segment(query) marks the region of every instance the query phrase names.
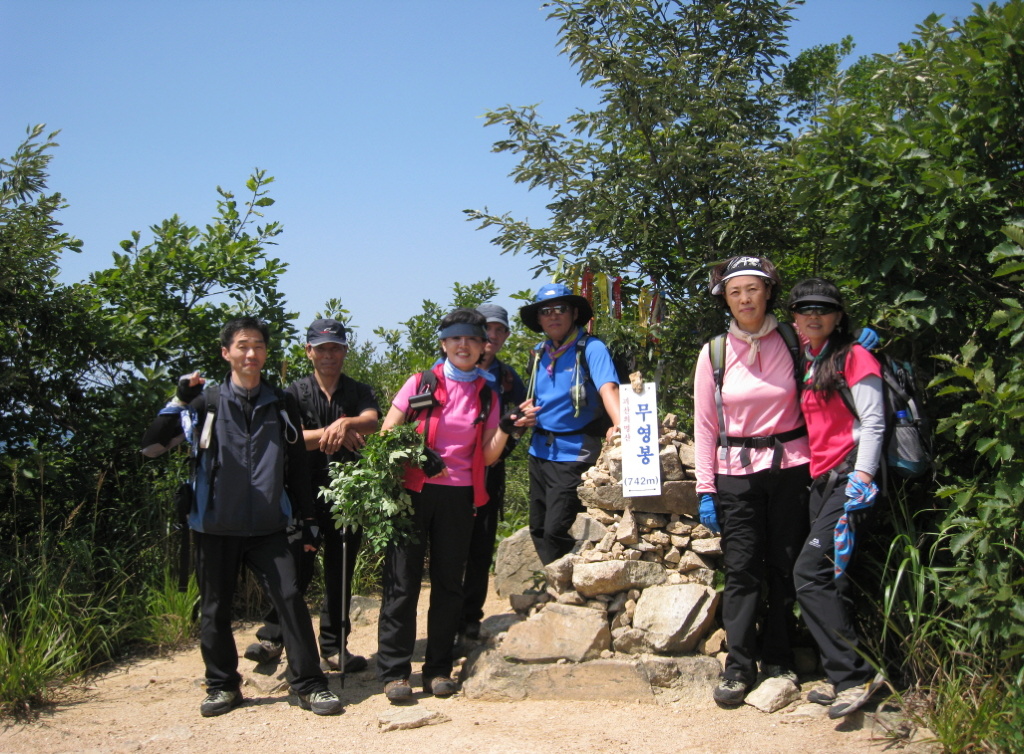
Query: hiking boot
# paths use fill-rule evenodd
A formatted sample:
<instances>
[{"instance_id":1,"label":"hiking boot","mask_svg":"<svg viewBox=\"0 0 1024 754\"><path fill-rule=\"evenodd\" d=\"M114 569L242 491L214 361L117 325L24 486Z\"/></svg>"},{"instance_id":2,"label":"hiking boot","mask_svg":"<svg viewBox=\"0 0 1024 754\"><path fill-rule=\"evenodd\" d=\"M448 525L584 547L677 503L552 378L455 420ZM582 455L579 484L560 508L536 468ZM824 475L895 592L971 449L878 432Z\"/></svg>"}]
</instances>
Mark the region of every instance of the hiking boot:
<instances>
[{"instance_id":1,"label":"hiking boot","mask_svg":"<svg viewBox=\"0 0 1024 754\"><path fill-rule=\"evenodd\" d=\"M323 716L339 714L343 712L343 705L339 697L333 692L326 688L314 691L307 695L299 694L297 696L300 708L312 711L314 714Z\"/></svg>"},{"instance_id":2,"label":"hiking boot","mask_svg":"<svg viewBox=\"0 0 1024 754\"><path fill-rule=\"evenodd\" d=\"M847 689L837 693L834 702L829 706L828 715L830 719L837 719L850 714L861 708L885 683L884 677L879 672L869 683Z\"/></svg>"},{"instance_id":3,"label":"hiking boot","mask_svg":"<svg viewBox=\"0 0 1024 754\"><path fill-rule=\"evenodd\" d=\"M240 704L244 700L240 691L222 690L215 690L209 692L207 696L200 705L200 712L203 717L211 717L221 715L227 713Z\"/></svg>"},{"instance_id":4,"label":"hiking boot","mask_svg":"<svg viewBox=\"0 0 1024 754\"><path fill-rule=\"evenodd\" d=\"M387 682L384 687L384 693L387 699L393 703L400 703L410 701L413 695L413 691L407 679L398 679Z\"/></svg>"},{"instance_id":5,"label":"hiking boot","mask_svg":"<svg viewBox=\"0 0 1024 754\"><path fill-rule=\"evenodd\" d=\"M428 680L424 684L424 692L431 694L438 697L449 697L457 691L457 685L450 677L444 676L440 676Z\"/></svg>"},{"instance_id":6,"label":"hiking boot","mask_svg":"<svg viewBox=\"0 0 1024 754\"><path fill-rule=\"evenodd\" d=\"M349 673L354 673L362 671L368 667L368 663L365 657L351 654L347 649L343 652L344 658L344 672ZM339 662L340 654L335 654L321 659L321 669L326 672L331 671L341 671L341 666Z\"/></svg>"},{"instance_id":7,"label":"hiking boot","mask_svg":"<svg viewBox=\"0 0 1024 754\"><path fill-rule=\"evenodd\" d=\"M795 685L799 685L797 674L786 666L774 664L766 664L762 666L762 672L765 678L782 678L790 681Z\"/></svg>"},{"instance_id":8,"label":"hiking boot","mask_svg":"<svg viewBox=\"0 0 1024 754\"><path fill-rule=\"evenodd\" d=\"M740 680L728 679L722 678L713 693L713 698L718 704L729 706L735 706L741 704L750 685Z\"/></svg>"},{"instance_id":9,"label":"hiking boot","mask_svg":"<svg viewBox=\"0 0 1024 754\"><path fill-rule=\"evenodd\" d=\"M267 663L278 660L283 652L284 646L282 642L267 640L260 640L259 642L253 643L248 646L244 653L245 658L259 664Z\"/></svg>"},{"instance_id":10,"label":"hiking boot","mask_svg":"<svg viewBox=\"0 0 1024 754\"><path fill-rule=\"evenodd\" d=\"M836 695L834 687L831 683L826 683L812 689L807 695L807 701L813 703L825 706L830 706L836 699Z\"/></svg>"}]
</instances>

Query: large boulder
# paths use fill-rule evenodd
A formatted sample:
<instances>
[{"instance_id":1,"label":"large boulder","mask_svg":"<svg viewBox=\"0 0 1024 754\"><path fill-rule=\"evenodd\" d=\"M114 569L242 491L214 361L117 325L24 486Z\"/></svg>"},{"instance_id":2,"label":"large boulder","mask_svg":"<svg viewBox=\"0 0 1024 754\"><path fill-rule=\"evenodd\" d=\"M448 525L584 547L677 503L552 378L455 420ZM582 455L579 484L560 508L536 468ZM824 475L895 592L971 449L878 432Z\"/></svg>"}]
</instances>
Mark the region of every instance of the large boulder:
<instances>
[{"instance_id":1,"label":"large boulder","mask_svg":"<svg viewBox=\"0 0 1024 754\"><path fill-rule=\"evenodd\" d=\"M580 607L550 602L544 609L525 621L515 624L509 628L500 647L502 656L510 660L521 662L555 662L561 659L577 662L598 658L603 651L611 648L611 634L605 612L587 607Z\"/></svg>"},{"instance_id":2,"label":"large boulder","mask_svg":"<svg viewBox=\"0 0 1024 754\"><path fill-rule=\"evenodd\" d=\"M572 576L572 583L575 590L585 597L594 597L604 594L608 595L634 588L642 589L664 583L667 577L665 568L657 563L635 560L609 560L595 563L579 562L574 565Z\"/></svg>"},{"instance_id":3,"label":"large boulder","mask_svg":"<svg viewBox=\"0 0 1024 754\"><path fill-rule=\"evenodd\" d=\"M692 651L700 638L707 633L713 622L718 596L714 589L697 584L678 584L672 585L654 586L644 590L638 601L633 618L633 628L646 631L646 641L653 651L664 654L674 654Z\"/></svg>"},{"instance_id":4,"label":"large boulder","mask_svg":"<svg viewBox=\"0 0 1024 754\"><path fill-rule=\"evenodd\" d=\"M499 596L506 597L517 594L523 594L535 587L536 573L543 570L543 565L537 554L528 528L524 527L499 543L496 557L494 583L495 589Z\"/></svg>"}]
</instances>

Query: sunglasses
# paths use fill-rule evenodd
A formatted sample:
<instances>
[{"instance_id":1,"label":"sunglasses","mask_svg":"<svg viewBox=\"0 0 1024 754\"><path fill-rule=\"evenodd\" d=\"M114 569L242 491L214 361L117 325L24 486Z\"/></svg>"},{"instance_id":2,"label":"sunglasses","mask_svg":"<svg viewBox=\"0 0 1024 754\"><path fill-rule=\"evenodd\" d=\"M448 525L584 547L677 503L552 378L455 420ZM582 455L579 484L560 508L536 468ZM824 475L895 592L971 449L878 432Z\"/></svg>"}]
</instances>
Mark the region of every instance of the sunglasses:
<instances>
[{"instance_id":1,"label":"sunglasses","mask_svg":"<svg viewBox=\"0 0 1024 754\"><path fill-rule=\"evenodd\" d=\"M569 306L565 304L561 304L559 305L555 305L543 307L538 310L539 316L549 316L557 314L563 314L569 312Z\"/></svg>"},{"instance_id":2,"label":"sunglasses","mask_svg":"<svg viewBox=\"0 0 1024 754\"><path fill-rule=\"evenodd\" d=\"M834 313L838 311L838 307L827 305L806 305L794 307L793 311L798 314L803 315L825 315Z\"/></svg>"}]
</instances>

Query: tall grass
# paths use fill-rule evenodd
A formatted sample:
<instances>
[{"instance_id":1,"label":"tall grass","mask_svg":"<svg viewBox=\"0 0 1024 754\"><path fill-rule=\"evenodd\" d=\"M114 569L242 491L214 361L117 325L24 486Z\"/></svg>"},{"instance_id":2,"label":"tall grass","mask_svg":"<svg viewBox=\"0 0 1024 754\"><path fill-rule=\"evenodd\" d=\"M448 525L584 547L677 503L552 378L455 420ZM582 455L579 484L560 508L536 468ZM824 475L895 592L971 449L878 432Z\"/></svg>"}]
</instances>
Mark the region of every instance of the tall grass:
<instances>
[{"instance_id":1,"label":"tall grass","mask_svg":"<svg viewBox=\"0 0 1024 754\"><path fill-rule=\"evenodd\" d=\"M1004 657L991 652L972 629L968 612L954 605L948 598L948 585L959 568L947 554L948 536L940 529L938 511L914 508L913 500L900 491L891 499L886 521L877 529L876 540L888 539L888 548L875 546L867 570L873 571L882 590L877 612L867 618L864 643L876 665L883 668L895 683L902 706L932 731L947 752L1024 751L1024 699L1021 692L1022 670L1011 668L1009 660L1020 655L1011 652Z\"/></svg>"},{"instance_id":2,"label":"tall grass","mask_svg":"<svg viewBox=\"0 0 1024 754\"><path fill-rule=\"evenodd\" d=\"M185 590L179 589L178 580L170 569L166 569L161 582L149 586L147 590L145 628L140 638L145 643L164 649L177 648L196 636L199 599L199 590L194 576L190 576Z\"/></svg>"},{"instance_id":3,"label":"tall grass","mask_svg":"<svg viewBox=\"0 0 1024 754\"><path fill-rule=\"evenodd\" d=\"M52 701L59 689L59 684L90 668L97 660L111 655L124 628L109 606L119 604L111 590L100 594L76 594L68 588L66 577L73 566L69 566L57 584L40 572L15 603L15 607L4 613L0 627L0 713L24 712L33 706Z\"/></svg>"}]
</instances>

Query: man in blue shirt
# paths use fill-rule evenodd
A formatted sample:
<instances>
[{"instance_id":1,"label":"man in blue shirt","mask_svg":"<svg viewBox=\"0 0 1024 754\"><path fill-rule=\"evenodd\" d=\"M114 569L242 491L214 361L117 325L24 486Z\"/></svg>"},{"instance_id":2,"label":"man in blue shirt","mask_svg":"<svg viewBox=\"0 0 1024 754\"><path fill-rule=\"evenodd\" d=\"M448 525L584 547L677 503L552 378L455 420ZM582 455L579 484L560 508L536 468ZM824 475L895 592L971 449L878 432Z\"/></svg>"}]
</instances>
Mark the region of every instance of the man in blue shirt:
<instances>
[{"instance_id":1,"label":"man in blue shirt","mask_svg":"<svg viewBox=\"0 0 1024 754\"><path fill-rule=\"evenodd\" d=\"M546 336L547 340L536 346L529 381L528 395L540 409L530 445L530 531L539 559L547 564L570 552L575 543L568 531L582 508L577 493L582 474L596 462L604 439L610 438L619 431L619 382L612 358L605 344L584 331L593 314L592 307L584 297L576 295L566 285L554 283L540 287L533 302L520 310L521 319L528 328Z\"/></svg>"}]
</instances>

